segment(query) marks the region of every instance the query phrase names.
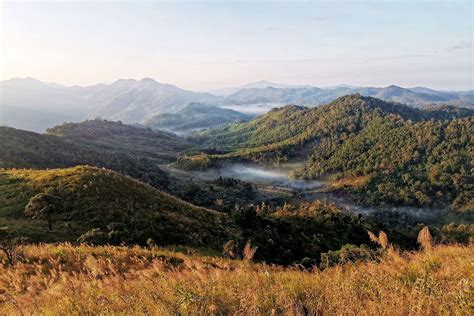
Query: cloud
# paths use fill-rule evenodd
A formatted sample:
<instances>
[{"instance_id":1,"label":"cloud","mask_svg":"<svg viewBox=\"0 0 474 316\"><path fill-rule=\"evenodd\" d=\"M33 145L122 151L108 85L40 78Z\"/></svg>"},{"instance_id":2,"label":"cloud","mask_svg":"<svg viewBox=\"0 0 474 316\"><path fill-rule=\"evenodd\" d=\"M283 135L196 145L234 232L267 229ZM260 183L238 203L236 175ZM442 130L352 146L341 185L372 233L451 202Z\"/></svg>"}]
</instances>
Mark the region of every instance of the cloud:
<instances>
[{"instance_id":1,"label":"cloud","mask_svg":"<svg viewBox=\"0 0 474 316\"><path fill-rule=\"evenodd\" d=\"M455 45L447 48L450 50L469 49L472 49L472 42L470 41L462 41Z\"/></svg>"}]
</instances>

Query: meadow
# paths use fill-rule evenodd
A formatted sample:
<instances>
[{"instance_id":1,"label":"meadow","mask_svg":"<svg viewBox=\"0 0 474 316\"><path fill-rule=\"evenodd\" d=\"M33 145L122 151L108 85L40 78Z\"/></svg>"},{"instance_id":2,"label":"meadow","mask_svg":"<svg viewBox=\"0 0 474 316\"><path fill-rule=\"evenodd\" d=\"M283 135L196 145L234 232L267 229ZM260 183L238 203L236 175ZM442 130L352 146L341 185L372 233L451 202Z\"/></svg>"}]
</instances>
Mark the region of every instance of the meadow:
<instances>
[{"instance_id":1,"label":"meadow","mask_svg":"<svg viewBox=\"0 0 474 316\"><path fill-rule=\"evenodd\" d=\"M390 247L381 258L364 262L351 262L321 270L317 268L308 269L298 266L276 266L244 260L234 260L198 254L195 250L109 246L94 247L85 245L75 246L67 244L45 244L20 246L22 257L13 265L9 264L5 257L0 265L0 314L29 315L150 314L155 315L218 314L247 315L333 315L337 314L374 315L472 315L474 311L474 245L441 245L425 251L402 252Z\"/></svg>"}]
</instances>

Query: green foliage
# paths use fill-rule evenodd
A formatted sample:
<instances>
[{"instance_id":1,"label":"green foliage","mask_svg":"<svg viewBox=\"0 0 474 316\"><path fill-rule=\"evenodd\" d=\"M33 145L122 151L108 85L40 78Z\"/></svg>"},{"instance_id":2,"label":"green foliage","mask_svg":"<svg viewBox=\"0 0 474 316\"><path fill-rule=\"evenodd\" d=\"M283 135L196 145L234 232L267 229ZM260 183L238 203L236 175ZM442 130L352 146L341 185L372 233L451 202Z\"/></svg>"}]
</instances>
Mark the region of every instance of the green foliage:
<instances>
[{"instance_id":1,"label":"green foliage","mask_svg":"<svg viewBox=\"0 0 474 316\"><path fill-rule=\"evenodd\" d=\"M185 184L177 190L173 190L176 196L195 205L211 208L221 212L230 213L236 204L240 205L244 205L252 203L258 200L258 195L253 185L250 183L231 178L225 178L219 177L218 179L199 183L191 181Z\"/></svg>"},{"instance_id":2,"label":"green foliage","mask_svg":"<svg viewBox=\"0 0 474 316\"><path fill-rule=\"evenodd\" d=\"M334 251L330 251L321 254L321 260L320 267L323 269L333 266L338 265L350 263L354 263L360 261L370 261L375 259L380 255L380 251L374 250L370 248L366 245L357 246L350 244L345 244L341 249Z\"/></svg>"},{"instance_id":3,"label":"green foliage","mask_svg":"<svg viewBox=\"0 0 474 316\"><path fill-rule=\"evenodd\" d=\"M40 211L51 205L49 196L53 195L59 198L61 206L53 206L58 211L54 216L58 233L67 235L66 223L70 223L74 232L68 235L70 242L90 230L98 228L107 236L107 243L134 243L145 244L148 238L153 238L157 244L176 244L214 247L219 250L225 241L239 236L239 231L227 215L197 207L157 190L150 186L108 170L81 166L76 168L45 170L4 170L0 172L0 178L4 184L3 189L10 193L1 196L0 205L10 205L11 198L15 201L14 208L4 215L8 221L23 218L23 209L30 200L31 210ZM45 240L45 236L29 235L29 231L23 231L26 236L35 237L37 241Z\"/></svg>"},{"instance_id":4,"label":"green foliage","mask_svg":"<svg viewBox=\"0 0 474 316\"><path fill-rule=\"evenodd\" d=\"M52 216L57 213L60 213L62 205L61 200L57 197L53 195L44 193L40 193L30 198L24 212L26 216L35 219L46 219L48 223L49 230L52 230Z\"/></svg>"},{"instance_id":5,"label":"green foliage","mask_svg":"<svg viewBox=\"0 0 474 316\"><path fill-rule=\"evenodd\" d=\"M333 204L317 201L292 205L286 204L280 207L271 207L267 205L239 207L234 210L233 215L243 232L244 240L251 239L253 245L258 246L258 250L255 256L255 260L265 260L280 264L288 264L299 261L306 257L318 262L321 253L340 248L347 243L361 244L368 242L365 223L356 215L342 211Z\"/></svg>"},{"instance_id":6,"label":"green foliage","mask_svg":"<svg viewBox=\"0 0 474 316\"><path fill-rule=\"evenodd\" d=\"M308 177L329 173L342 173L346 175L372 175L367 184L350 190L358 195L361 201L368 204L390 204L416 206L423 206L451 204L454 208L471 210L474 197L473 154L474 117L449 121L426 121L415 123L396 124L386 119L374 120L360 133L351 137L338 147L330 157L322 157L321 149L316 149L304 172Z\"/></svg>"},{"instance_id":7,"label":"green foliage","mask_svg":"<svg viewBox=\"0 0 474 316\"><path fill-rule=\"evenodd\" d=\"M65 168L80 165L90 165L110 169L135 178L161 189L166 189L170 182L168 175L159 168L158 164L172 161L188 144L173 134L152 131L148 129L129 126L121 123L101 120L93 120L80 123L68 123L49 129L49 135L33 133L6 127L0 127L0 142L2 146L0 153L0 168Z\"/></svg>"}]
</instances>

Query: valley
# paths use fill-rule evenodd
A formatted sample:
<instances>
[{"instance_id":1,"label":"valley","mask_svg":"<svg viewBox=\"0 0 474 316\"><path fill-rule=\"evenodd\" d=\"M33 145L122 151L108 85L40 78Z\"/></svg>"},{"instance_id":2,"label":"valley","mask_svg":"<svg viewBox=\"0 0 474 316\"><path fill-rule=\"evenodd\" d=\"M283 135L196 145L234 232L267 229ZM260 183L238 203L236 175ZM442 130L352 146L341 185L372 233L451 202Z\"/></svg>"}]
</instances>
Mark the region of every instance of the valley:
<instances>
[{"instance_id":1,"label":"valley","mask_svg":"<svg viewBox=\"0 0 474 316\"><path fill-rule=\"evenodd\" d=\"M341 97L323 106L311 108L292 105L271 109L268 113L253 117L206 104L192 104L172 115L161 114L144 124L128 124L118 121L95 119L49 127L44 134L0 126L0 248L6 256L0 264L0 271L11 271L17 266L32 269L24 257L39 253L49 260L62 260L41 251L51 251L52 244L69 259L78 250L90 259L79 259L82 271L117 271L100 258L102 249L118 261L122 252L142 253L147 259L133 259L128 264L132 270L147 273L158 269L186 271L223 271L230 267L231 275L250 273L247 269L275 269L286 275L292 271L312 273L355 264L380 265L409 256L428 247L420 242L420 235L428 230L428 243L439 251L463 253L470 249L474 235L473 111L449 106L420 109L355 94ZM0 283L0 291L15 291L15 297L29 299L22 291ZM51 293L34 279L37 290L50 298ZM99 272L81 272L81 279L88 280ZM111 310L129 310L114 303ZM51 278L49 283L64 286L58 280ZM102 268L90 268L98 263Z\"/></svg>"}]
</instances>

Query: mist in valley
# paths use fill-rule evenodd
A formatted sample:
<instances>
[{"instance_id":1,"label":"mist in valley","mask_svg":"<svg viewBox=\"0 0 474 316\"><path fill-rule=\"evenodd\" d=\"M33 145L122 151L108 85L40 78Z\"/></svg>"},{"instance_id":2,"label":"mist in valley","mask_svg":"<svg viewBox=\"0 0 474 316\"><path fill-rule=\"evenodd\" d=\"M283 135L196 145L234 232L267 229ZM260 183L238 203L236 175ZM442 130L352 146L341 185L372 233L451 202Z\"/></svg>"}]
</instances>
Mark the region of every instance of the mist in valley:
<instances>
[{"instance_id":1,"label":"mist in valley","mask_svg":"<svg viewBox=\"0 0 474 316\"><path fill-rule=\"evenodd\" d=\"M251 164L236 163L223 166L218 168L200 172L192 172L193 177L209 180L220 177L225 178L233 178L252 183L261 186L268 186L288 189L294 192L299 198L310 201L318 200L319 199L334 203L346 211L352 212L363 215L380 214L384 213L402 217L409 217L415 220L427 222L434 221L438 218L444 216L449 213L449 209L441 207L420 208L412 207L400 207L392 206L378 207L372 206L368 207L360 204L346 195L330 192L325 192L324 189L328 184L324 182L315 180L292 179L288 176L292 169L302 166L302 163L289 163L278 166L266 166Z\"/></svg>"}]
</instances>

